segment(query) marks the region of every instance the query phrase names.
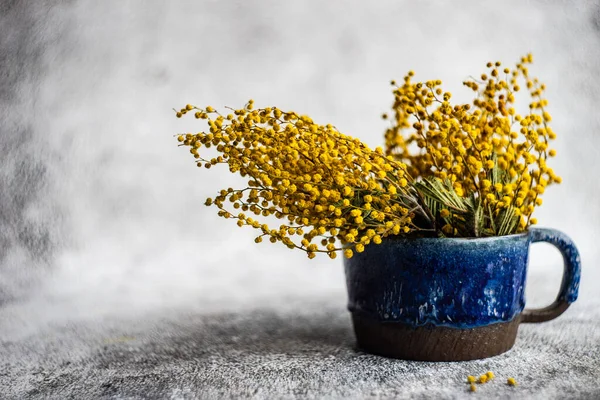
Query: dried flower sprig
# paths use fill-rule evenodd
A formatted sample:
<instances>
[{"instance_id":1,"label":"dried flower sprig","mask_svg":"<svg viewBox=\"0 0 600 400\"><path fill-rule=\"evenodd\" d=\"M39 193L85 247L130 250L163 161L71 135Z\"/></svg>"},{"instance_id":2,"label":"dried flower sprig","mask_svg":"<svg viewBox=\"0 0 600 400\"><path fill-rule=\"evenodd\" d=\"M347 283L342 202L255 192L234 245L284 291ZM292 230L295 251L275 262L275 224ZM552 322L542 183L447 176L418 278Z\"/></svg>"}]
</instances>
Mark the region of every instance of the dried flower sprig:
<instances>
[{"instance_id":1,"label":"dried flower sprig","mask_svg":"<svg viewBox=\"0 0 600 400\"><path fill-rule=\"evenodd\" d=\"M527 66L534 60L530 54L521 59L515 69L501 68L501 62L487 63L489 73L465 81L464 85L474 91L476 96L472 103L452 106L450 102L451 94L440 89L441 80L412 83L413 71L406 74L402 86L392 82L395 101L393 105L394 115L391 127L385 132L386 152L407 164L408 170L415 179L424 182L432 213L442 225L441 232L447 236L499 236L522 231L538 221L531 217L535 207L542 204L541 196L549 184L562 182L545 161L557 153L549 148L549 141L557 137L549 125L551 117L545 108L548 102L542 95L546 87L535 78L530 77ZM515 94L520 91L518 80L524 80L531 98L528 114L517 114L515 110ZM463 205L446 203L442 197L448 198Z\"/></svg>"},{"instance_id":2,"label":"dried flower sprig","mask_svg":"<svg viewBox=\"0 0 600 400\"><path fill-rule=\"evenodd\" d=\"M222 189L214 199L209 198L205 204L218 206L220 217L236 219L239 226L250 226L260 231L255 241L260 243L265 236L272 242L281 242L288 247L304 250L311 259L319 252L326 252L332 259L340 249L348 258L355 252L362 252L365 245L372 243L379 244L386 236L410 232L412 225L412 216L420 207L404 163L384 154L381 148L372 150L360 141L338 132L332 125L318 125L309 117L271 107L256 110L251 99L244 107L223 116L210 106L203 109L189 104L176 113L179 117L192 111L196 118L206 120L209 130L194 134L190 133L178 136L179 143L189 147L199 167L209 168L218 164L227 164L230 171L248 179L246 187ZM275 230L257 218L271 216L287 221ZM205 148L212 148L217 151L215 157L206 159Z\"/></svg>"}]
</instances>

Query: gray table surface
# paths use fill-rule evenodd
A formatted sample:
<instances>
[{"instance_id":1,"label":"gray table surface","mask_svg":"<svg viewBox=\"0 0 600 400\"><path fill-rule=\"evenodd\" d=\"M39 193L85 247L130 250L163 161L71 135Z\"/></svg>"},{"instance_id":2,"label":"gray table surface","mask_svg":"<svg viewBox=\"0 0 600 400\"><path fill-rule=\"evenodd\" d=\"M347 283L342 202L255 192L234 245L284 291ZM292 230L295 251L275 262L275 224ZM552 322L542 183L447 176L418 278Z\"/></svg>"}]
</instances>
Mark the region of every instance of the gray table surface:
<instances>
[{"instance_id":1,"label":"gray table surface","mask_svg":"<svg viewBox=\"0 0 600 400\"><path fill-rule=\"evenodd\" d=\"M111 307L111 312L67 312L57 300L47 299L42 303L40 298L6 304L0 310L0 399L40 398L59 399L109 398L113 399L280 398L528 398L560 399L571 398L600 399L600 300L593 282L598 272L590 271L584 278L579 300L557 320L542 324L520 326L516 346L507 353L490 359L455 363L434 363L399 361L366 354L356 349L343 291L319 296L279 296L252 302L246 300L192 307L171 305L133 308L124 304L120 312ZM498 378L478 388L478 393L469 393L464 380L467 375L477 375L493 370ZM507 376L514 376L520 384L517 388L505 384ZM55 306L65 312L59 316L51 314ZM545 279L541 274L530 279L539 282ZM540 289L549 287L541 282Z\"/></svg>"}]
</instances>

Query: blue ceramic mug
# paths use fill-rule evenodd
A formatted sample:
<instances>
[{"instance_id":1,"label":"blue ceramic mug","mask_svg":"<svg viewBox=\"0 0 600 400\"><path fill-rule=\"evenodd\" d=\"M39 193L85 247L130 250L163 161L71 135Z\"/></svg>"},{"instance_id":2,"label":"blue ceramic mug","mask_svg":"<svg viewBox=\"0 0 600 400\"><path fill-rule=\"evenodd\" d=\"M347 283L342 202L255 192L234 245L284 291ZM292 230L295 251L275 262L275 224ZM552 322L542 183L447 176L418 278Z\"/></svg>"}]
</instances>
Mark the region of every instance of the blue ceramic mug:
<instances>
[{"instance_id":1,"label":"blue ceramic mug","mask_svg":"<svg viewBox=\"0 0 600 400\"><path fill-rule=\"evenodd\" d=\"M563 233L552 229L532 228L527 232L508 236L480 238L387 238L382 244L365 246L365 250L344 261L350 310L359 347L369 352L396 358L439 361L467 360L493 356L509 350L514 344L519 323L548 321L562 314L577 297L580 277L580 256L572 240ZM564 273L559 294L555 302L546 308L533 310L524 309L525 301L524 293L530 243L542 241L550 243L559 249L564 259Z\"/></svg>"}]
</instances>

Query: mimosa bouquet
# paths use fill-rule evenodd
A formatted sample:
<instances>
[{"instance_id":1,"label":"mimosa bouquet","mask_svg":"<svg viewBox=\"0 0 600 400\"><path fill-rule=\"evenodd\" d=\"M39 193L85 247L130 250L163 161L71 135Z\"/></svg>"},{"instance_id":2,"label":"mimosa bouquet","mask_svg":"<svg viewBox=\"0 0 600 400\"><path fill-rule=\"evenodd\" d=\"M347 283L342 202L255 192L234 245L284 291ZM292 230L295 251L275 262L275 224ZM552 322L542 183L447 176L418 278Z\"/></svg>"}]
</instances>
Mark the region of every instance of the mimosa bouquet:
<instances>
[{"instance_id":1,"label":"mimosa bouquet","mask_svg":"<svg viewBox=\"0 0 600 400\"><path fill-rule=\"evenodd\" d=\"M500 62L487 63L488 72L465 81L464 85L475 93L471 104L451 104L451 93L443 91L440 80L413 82L414 73L410 71L401 83L391 82L394 97L393 114L382 116L392 122L385 133L385 146L372 149L357 139L340 132L331 124L322 125L307 116L273 107L256 108L252 99L241 109L227 109L223 114L210 106L201 108L189 104L177 112L177 118L190 113L207 123L207 131L177 135L180 145L188 147L198 167L210 168L223 164L247 181L245 187L223 189L204 204L218 208L218 215L257 230L256 243L266 239L273 243L280 242L289 248L304 250L311 259L319 252L334 258L340 250L348 258L372 244L376 245L393 236L471 237L500 236L522 232L537 222L532 214L547 186L562 181L547 165L547 159L557 153L548 147L555 134L549 126L551 118L546 110L547 100L542 96L546 86L529 75L527 65L532 63L532 55L526 55L513 69L502 68ZM529 109L519 113L515 110L515 98L523 85L529 93ZM281 220L276 226L264 222L273 218Z\"/></svg>"}]
</instances>

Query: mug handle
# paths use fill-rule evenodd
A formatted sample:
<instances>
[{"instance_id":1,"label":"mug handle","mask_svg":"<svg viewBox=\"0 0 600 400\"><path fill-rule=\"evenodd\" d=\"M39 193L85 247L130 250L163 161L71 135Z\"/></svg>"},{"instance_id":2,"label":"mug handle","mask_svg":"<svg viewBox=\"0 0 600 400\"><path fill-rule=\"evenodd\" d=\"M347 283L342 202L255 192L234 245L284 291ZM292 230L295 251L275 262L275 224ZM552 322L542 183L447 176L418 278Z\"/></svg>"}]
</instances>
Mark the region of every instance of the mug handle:
<instances>
[{"instance_id":1,"label":"mug handle","mask_svg":"<svg viewBox=\"0 0 600 400\"><path fill-rule=\"evenodd\" d=\"M559 293L554 303L546 307L539 309L525 309L521 315L521 322L530 323L537 323L551 320L559 316L577 299L580 279L581 267L580 255L572 240L566 235L558 230L546 228L529 228L530 243L541 242L547 242L559 249L563 257L564 263L564 269L562 281Z\"/></svg>"}]
</instances>

